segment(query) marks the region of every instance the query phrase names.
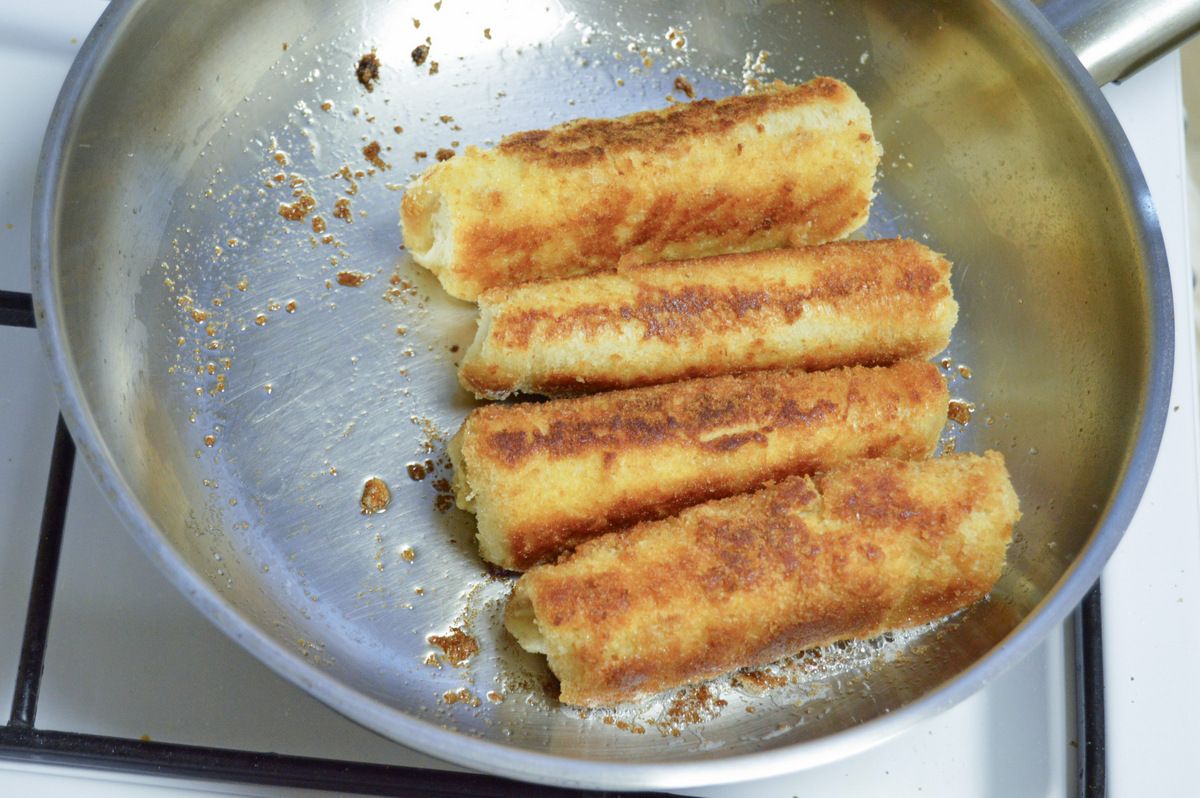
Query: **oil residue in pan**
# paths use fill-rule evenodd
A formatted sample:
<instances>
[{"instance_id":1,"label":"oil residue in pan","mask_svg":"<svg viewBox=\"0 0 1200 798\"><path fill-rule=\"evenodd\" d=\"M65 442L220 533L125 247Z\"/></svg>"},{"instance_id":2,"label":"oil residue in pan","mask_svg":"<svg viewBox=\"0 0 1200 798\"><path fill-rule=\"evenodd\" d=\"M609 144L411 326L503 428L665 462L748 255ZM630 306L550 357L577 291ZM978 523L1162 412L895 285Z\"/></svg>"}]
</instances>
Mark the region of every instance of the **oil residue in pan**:
<instances>
[{"instance_id":1,"label":"oil residue in pan","mask_svg":"<svg viewBox=\"0 0 1200 798\"><path fill-rule=\"evenodd\" d=\"M289 42L263 42L280 53L255 90L232 107L180 188L152 284L175 309L174 321L156 332L175 343L164 367L173 379L175 411L194 429L195 451L212 498L202 517L190 519L197 545L211 549L214 585L231 590L241 574L301 609L295 623L268 616L256 618L316 667L353 673L382 699L410 707L424 719L476 735L493 728L528 745L580 751L599 740L615 756L643 735L671 738L684 750L715 745L704 731L735 728L738 740L771 738L832 711L843 694L865 690L865 677L878 663L908 657L929 628L821 649L630 707L583 713L555 702L553 678L539 659L522 652L499 622L513 577L489 572L475 553L473 519L452 506L445 442L474 403L457 385L454 366L474 334L475 309L444 294L433 277L412 264L402 247L396 216L404 184L428 164L510 133L584 116L612 116L674 102L747 90L776 77L794 82L824 71L852 82L870 61L782 60L766 44L749 38L735 53L713 46L715 20L674 18L669 10L654 11L659 37L631 34L619 20L586 20L557 6L514 5L480 12L432 4L420 13L314 31ZM866 235L916 234L898 209L880 197ZM391 493L386 513L360 513L364 481L372 476L386 482ZM367 91L355 68L372 51L379 61Z\"/></svg>"}]
</instances>

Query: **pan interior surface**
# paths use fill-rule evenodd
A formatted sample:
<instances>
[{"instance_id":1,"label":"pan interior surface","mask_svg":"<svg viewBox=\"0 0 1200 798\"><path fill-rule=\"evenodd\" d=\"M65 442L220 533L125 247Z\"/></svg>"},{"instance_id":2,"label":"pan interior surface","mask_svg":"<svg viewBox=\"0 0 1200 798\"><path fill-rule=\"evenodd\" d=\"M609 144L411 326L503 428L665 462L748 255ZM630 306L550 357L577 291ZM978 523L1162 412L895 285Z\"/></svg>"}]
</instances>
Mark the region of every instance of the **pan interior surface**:
<instances>
[{"instance_id":1,"label":"pan interior surface","mask_svg":"<svg viewBox=\"0 0 1200 798\"><path fill-rule=\"evenodd\" d=\"M1115 501L1145 409L1152 335L1151 295L1138 215L1085 104L1017 22L994 4L794 3L735 0L687 4L571 2L130 3L109 11L57 158L42 293L69 414L90 463L145 545L211 616L240 618L239 638L271 665L380 733L475 768L597 785L668 784L748 778L733 757L785 750L795 767L839 754L833 746L806 760L817 743L926 699L987 656L1067 580ZM1004 576L990 599L936 626L803 654L767 674L787 683L768 690L746 677L613 711L580 712L554 702L543 662L518 650L498 621L512 580L489 572L475 553L472 518L451 507L446 440L474 404L455 382L455 363L474 335L475 307L449 298L403 251L396 211L409 178L447 153L580 116L612 116L696 97L721 97L776 78L796 83L818 74L844 79L869 105L884 156L866 237L908 235L948 255L961 312L945 364L952 395L974 408L966 426L949 423L945 438L960 451L1000 450L1007 458L1024 511ZM387 512L363 515L359 496L371 476L391 486ZM373 49L382 67L371 92L356 77L356 64ZM613 765L566 777L544 755Z\"/></svg>"}]
</instances>

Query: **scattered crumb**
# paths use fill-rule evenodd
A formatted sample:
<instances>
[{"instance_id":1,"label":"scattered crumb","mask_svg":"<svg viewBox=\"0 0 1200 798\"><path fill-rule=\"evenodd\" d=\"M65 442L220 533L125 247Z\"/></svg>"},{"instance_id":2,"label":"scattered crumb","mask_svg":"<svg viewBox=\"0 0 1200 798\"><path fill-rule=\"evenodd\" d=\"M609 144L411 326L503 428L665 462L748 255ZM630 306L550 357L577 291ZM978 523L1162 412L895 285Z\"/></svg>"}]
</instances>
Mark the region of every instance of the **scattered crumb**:
<instances>
[{"instance_id":1,"label":"scattered crumb","mask_svg":"<svg viewBox=\"0 0 1200 798\"><path fill-rule=\"evenodd\" d=\"M489 40L492 38L491 29L490 27L483 29L483 34L485 38Z\"/></svg>"},{"instance_id":2,"label":"scattered crumb","mask_svg":"<svg viewBox=\"0 0 1200 798\"><path fill-rule=\"evenodd\" d=\"M448 691L443 694L442 699L446 704L451 705L457 703L464 703L477 708L481 703L480 699L471 694L469 690L465 688L461 688L456 691Z\"/></svg>"},{"instance_id":3,"label":"scattered crumb","mask_svg":"<svg viewBox=\"0 0 1200 798\"><path fill-rule=\"evenodd\" d=\"M289 48L289 43L285 41L285 42L282 43L282 50L286 52Z\"/></svg>"},{"instance_id":4,"label":"scattered crumb","mask_svg":"<svg viewBox=\"0 0 1200 798\"><path fill-rule=\"evenodd\" d=\"M413 481L420 481L424 480L428 473L429 469L432 465L431 461L426 461L428 466L421 463L411 463L407 464L406 469L409 476Z\"/></svg>"},{"instance_id":5,"label":"scattered crumb","mask_svg":"<svg viewBox=\"0 0 1200 798\"><path fill-rule=\"evenodd\" d=\"M426 151L414 151L414 160L418 161L424 159L429 156Z\"/></svg>"},{"instance_id":6,"label":"scattered crumb","mask_svg":"<svg viewBox=\"0 0 1200 798\"><path fill-rule=\"evenodd\" d=\"M286 302L285 308L286 312L291 313L295 313L297 309L297 302L293 299Z\"/></svg>"},{"instance_id":7,"label":"scattered crumb","mask_svg":"<svg viewBox=\"0 0 1200 798\"><path fill-rule=\"evenodd\" d=\"M321 110L328 112L332 110L333 104L331 100L327 100L322 102L320 106Z\"/></svg>"},{"instance_id":8,"label":"scattered crumb","mask_svg":"<svg viewBox=\"0 0 1200 798\"><path fill-rule=\"evenodd\" d=\"M344 198L340 198L334 202L333 216L348 223L352 223L352 218L349 199Z\"/></svg>"},{"instance_id":9,"label":"scattered crumb","mask_svg":"<svg viewBox=\"0 0 1200 798\"><path fill-rule=\"evenodd\" d=\"M455 156L455 150L447 148L440 148L436 151L435 156L436 160L440 162L448 160Z\"/></svg>"},{"instance_id":10,"label":"scattered crumb","mask_svg":"<svg viewBox=\"0 0 1200 798\"><path fill-rule=\"evenodd\" d=\"M205 446L210 448L215 445L216 439L214 435L210 434L204 437L203 441Z\"/></svg>"},{"instance_id":11,"label":"scattered crumb","mask_svg":"<svg viewBox=\"0 0 1200 798\"><path fill-rule=\"evenodd\" d=\"M674 88L686 95L688 99L693 99L695 95L694 88L688 79L681 75L675 78L674 83Z\"/></svg>"},{"instance_id":12,"label":"scattered crumb","mask_svg":"<svg viewBox=\"0 0 1200 798\"><path fill-rule=\"evenodd\" d=\"M502 703L505 699L505 695L494 691L489 691L486 695L488 700L494 703Z\"/></svg>"},{"instance_id":13,"label":"scattered crumb","mask_svg":"<svg viewBox=\"0 0 1200 798\"><path fill-rule=\"evenodd\" d=\"M361 56L357 65L355 73L358 81L368 92L373 92L375 83L379 82L381 65L375 49Z\"/></svg>"},{"instance_id":14,"label":"scattered crumb","mask_svg":"<svg viewBox=\"0 0 1200 798\"><path fill-rule=\"evenodd\" d=\"M961 377L965 379L971 379L973 375L971 370L969 367L962 365L958 366L958 371Z\"/></svg>"},{"instance_id":15,"label":"scattered crumb","mask_svg":"<svg viewBox=\"0 0 1200 798\"><path fill-rule=\"evenodd\" d=\"M389 169L390 165L383 160L380 156L381 146L379 142L373 140L362 149L362 152L367 161L381 170Z\"/></svg>"},{"instance_id":16,"label":"scattered crumb","mask_svg":"<svg viewBox=\"0 0 1200 798\"><path fill-rule=\"evenodd\" d=\"M264 326L267 322L267 318L264 314L260 313L255 317L254 321L257 326Z\"/></svg>"},{"instance_id":17,"label":"scattered crumb","mask_svg":"<svg viewBox=\"0 0 1200 798\"><path fill-rule=\"evenodd\" d=\"M434 75L438 74L439 70L439 63L436 61L431 61L428 74L430 75Z\"/></svg>"},{"instance_id":18,"label":"scattered crumb","mask_svg":"<svg viewBox=\"0 0 1200 798\"><path fill-rule=\"evenodd\" d=\"M316 201L310 194L301 194L296 201L290 204L281 203L278 210L279 215L291 221L302 221L316 206Z\"/></svg>"},{"instance_id":19,"label":"scattered crumb","mask_svg":"<svg viewBox=\"0 0 1200 798\"><path fill-rule=\"evenodd\" d=\"M415 29L419 29L421 25L421 21L417 18L412 18L413 25Z\"/></svg>"},{"instance_id":20,"label":"scattered crumb","mask_svg":"<svg viewBox=\"0 0 1200 798\"><path fill-rule=\"evenodd\" d=\"M403 132L403 127L399 125L395 125L393 128L394 133L398 134L402 134Z\"/></svg>"},{"instance_id":21,"label":"scattered crumb","mask_svg":"<svg viewBox=\"0 0 1200 798\"><path fill-rule=\"evenodd\" d=\"M967 424L974 410L974 406L967 402L960 400L950 400L948 408L948 418L961 425Z\"/></svg>"},{"instance_id":22,"label":"scattered crumb","mask_svg":"<svg viewBox=\"0 0 1200 798\"><path fill-rule=\"evenodd\" d=\"M479 643L460 626L452 626L448 634L442 635L431 635L427 638L429 643L443 650L448 662L455 667L460 667L473 655L479 651Z\"/></svg>"},{"instance_id":23,"label":"scattered crumb","mask_svg":"<svg viewBox=\"0 0 1200 798\"><path fill-rule=\"evenodd\" d=\"M426 44L422 44L415 47L411 53L412 60L415 65L420 66L425 63L427 57L430 49L429 45Z\"/></svg>"},{"instance_id":24,"label":"scattered crumb","mask_svg":"<svg viewBox=\"0 0 1200 798\"><path fill-rule=\"evenodd\" d=\"M371 275L355 271L342 271L337 273L337 281L340 285L350 287L359 287L371 277Z\"/></svg>"},{"instance_id":25,"label":"scattered crumb","mask_svg":"<svg viewBox=\"0 0 1200 798\"><path fill-rule=\"evenodd\" d=\"M414 550L410 547L404 547L400 553L401 558L405 560L406 562L411 563L415 560L415 554Z\"/></svg>"},{"instance_id":26,"label":"scattered crumb","mask_svg":"<svg viewBox=\"0 0 1200 798\"><path fill-rule=\"evenodd\" d=\"M749 690L757 693L788 684L788 676L777 674L764 670L751 669L737 673L731 680L731 684L735 687Z\"/></svg>"},{"instance_id":27,"label":"scattered crumb","mask_svg":"<svg viewBox=\"0 0 1200 798\"><path fill-rule=\"evenodd\" d=\"M361 514L368 515L385 512L390 502L391 494L387 485L380 477L371 477L365 482L360 500Z\"/></svg>"},{"instance_id":28,"label":"scattered crumb","mask_svg":"<svg viewBox=\"0 0 1200 798\"><path fill-rule=\"evenodd\" d=\"M325 219L321 215L316 215L312 218L311 225L313 232L318 234L326 232L327 227Z\"/></svg>"}]
</instances>

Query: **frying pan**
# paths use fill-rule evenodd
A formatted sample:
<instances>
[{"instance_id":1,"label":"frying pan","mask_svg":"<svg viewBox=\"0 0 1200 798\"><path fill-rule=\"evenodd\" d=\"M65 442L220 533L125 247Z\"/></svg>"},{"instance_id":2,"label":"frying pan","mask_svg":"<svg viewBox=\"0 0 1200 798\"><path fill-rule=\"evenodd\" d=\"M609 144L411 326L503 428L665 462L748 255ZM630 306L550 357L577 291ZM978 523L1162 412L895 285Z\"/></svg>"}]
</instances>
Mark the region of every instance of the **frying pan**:
<instances>
[{"instance_id":1,"label":"frying pan","mask_svg":"<svg viewBox=\"0 0 1200 798\"><path fill-rule=\"evenodd\" d=\"M1171 305L1165 254L1146 186L1128 145L1092 79L1039 10L1023 0L959 3L713 1L685 5L587 0L528 2L128 2L112 3L81 50L58 100L43 151L34 214L34 278L38 317L65 416L84 458L144 549L203 613L269 666L354 720L409 746L462 765L524 779L597 787L678 787L770 776L845 757L960 701L1032 649L1079 601L1118 542L1147 482L1163 427L1172 365ZM951 256L961 315L946 360L952 393L975 408L970 422L947 430L957 449L1005 453L1025 510L1003 576L990 599L942 623L869 642L834 646L791 662L793 684L759 695L719 679L697 722L673 724L671 695L635 707L581 715L549 697L544 664L516 650L497 621L510 581L485 571L473 550L471 518L447 506L444 442L473 403L456 385L453 361L474 333L474 308L450 298L404 254L396 214L404 183L437 153L580 116L610 116L664 104L680 74L703 96L727 96L755 80L800 80L824 73L849 81L871 108L885 153L866 237L910 235ZM1105 80L1169 43L1195 20L1173 3L1169 14L1082 19L1049 7ZM311 191L329 228L323 235L278 213L297 187ZM480 648L459 668L429 638L459 626ZM383 477L393 494L386 514L361 515L358 496L369 476ZM383 69L372 92L355 79L355 64L374 47ZM1130 21L1157 40L1096 36ZM386 167L365 161L363 148L376 140ZM335 198L349 199L347 219L332 216ZM427 42L423 64L411 52Z\"/></svg>"}]
</instances>

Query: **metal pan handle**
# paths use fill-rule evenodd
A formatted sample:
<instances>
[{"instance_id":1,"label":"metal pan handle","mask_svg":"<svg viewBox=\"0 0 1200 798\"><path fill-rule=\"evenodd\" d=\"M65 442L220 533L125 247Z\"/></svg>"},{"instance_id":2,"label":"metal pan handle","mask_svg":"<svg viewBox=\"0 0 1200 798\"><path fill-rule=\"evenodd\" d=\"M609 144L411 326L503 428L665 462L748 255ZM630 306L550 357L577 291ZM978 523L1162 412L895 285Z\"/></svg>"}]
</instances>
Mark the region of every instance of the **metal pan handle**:
<instances>
[{"instance_id":1,"label":"metal pan handle","mask_svg":"<svg viewBox=\"0 0 1200 798\"><path fill-rule=\"evenodd\" d=\"M1200 30L1200 0L1046 0L1040 4L1041 11L1056 28L1099 85L1121 81L1177 47Z\"/></svg>"}]
</instances>

